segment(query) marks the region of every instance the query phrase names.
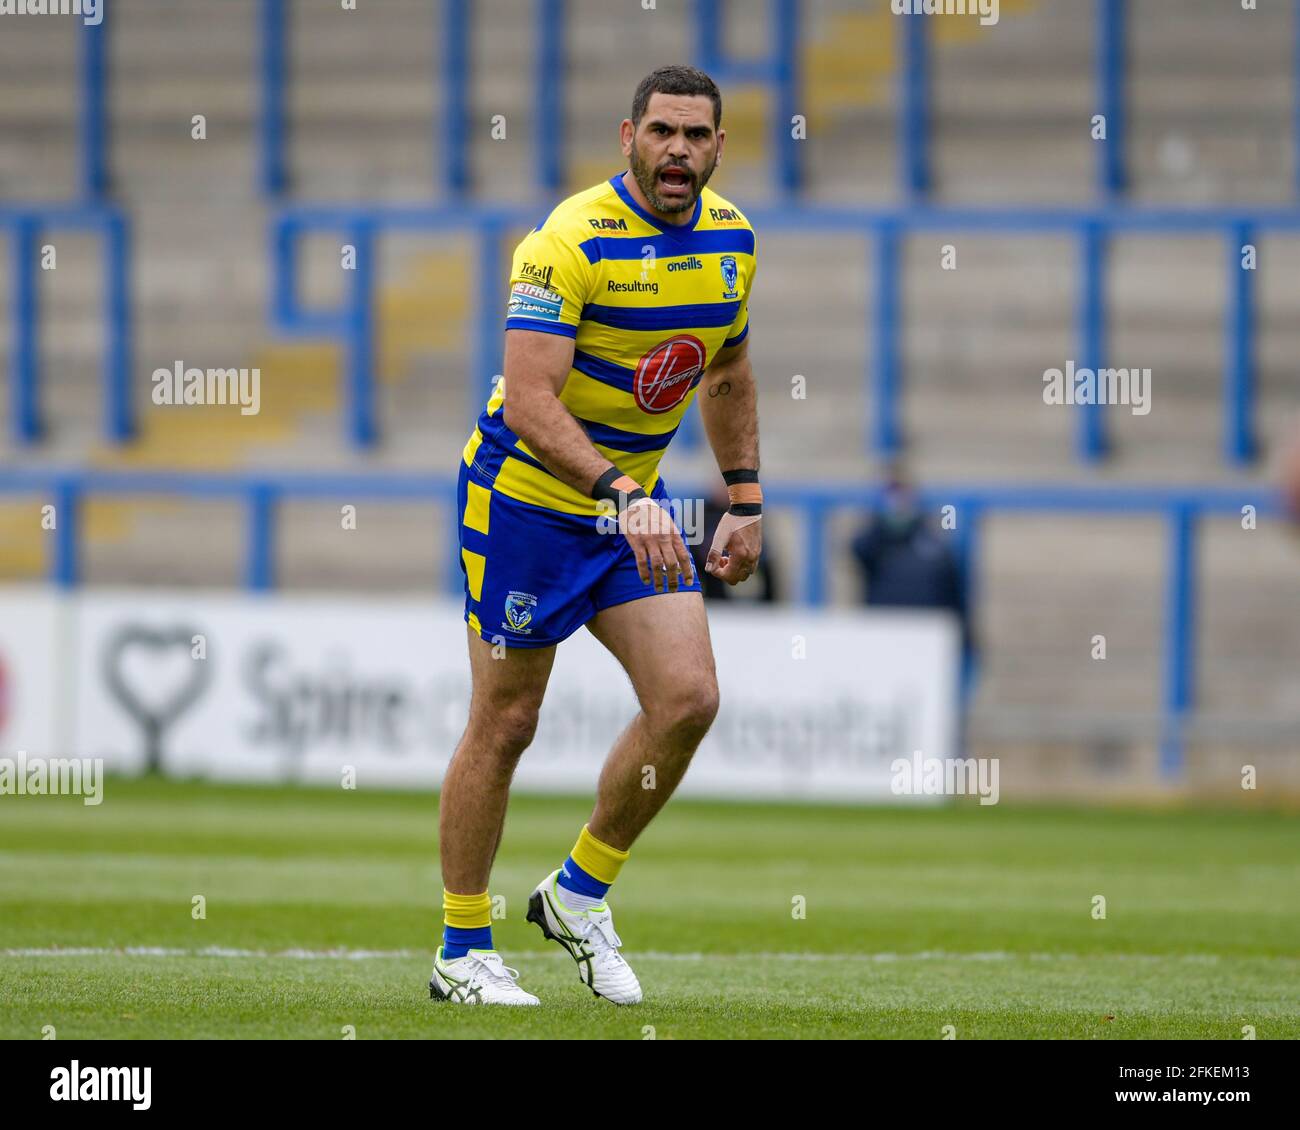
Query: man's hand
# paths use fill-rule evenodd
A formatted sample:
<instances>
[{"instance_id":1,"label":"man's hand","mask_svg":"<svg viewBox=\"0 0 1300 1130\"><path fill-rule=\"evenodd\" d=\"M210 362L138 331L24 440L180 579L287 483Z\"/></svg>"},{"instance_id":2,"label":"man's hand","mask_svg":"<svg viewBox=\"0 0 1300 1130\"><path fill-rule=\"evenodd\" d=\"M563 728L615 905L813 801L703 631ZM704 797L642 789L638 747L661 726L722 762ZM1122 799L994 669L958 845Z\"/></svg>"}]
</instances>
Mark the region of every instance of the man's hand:
<instances>
[{"instance_id":1,"label":"man's hand","mask_svg":"<svg viewBox=\"0 0 1300 1130\"><path fill-rule=\"evenodd\" d=\"M658 591L658 582L662 576L665 592L677 591L684 577L687 585L694 581L693 563L669 511L650 498L638 498L619 514L619 530L626 538L634 554L641 580Z\"/></svg>"},{"instance_id":2,"label":"man's hand","mask_svg":"<svg viewBox=\"0 0 1300 1130\"><path fill-rule=\"evenodd\" d=\"M761 516L742 517L727 513L721 518L707 557L705 568L707 572L730 585L736 585L748 579L754 571L761 553L762 537Z\"/></svg>"}]
</instances>

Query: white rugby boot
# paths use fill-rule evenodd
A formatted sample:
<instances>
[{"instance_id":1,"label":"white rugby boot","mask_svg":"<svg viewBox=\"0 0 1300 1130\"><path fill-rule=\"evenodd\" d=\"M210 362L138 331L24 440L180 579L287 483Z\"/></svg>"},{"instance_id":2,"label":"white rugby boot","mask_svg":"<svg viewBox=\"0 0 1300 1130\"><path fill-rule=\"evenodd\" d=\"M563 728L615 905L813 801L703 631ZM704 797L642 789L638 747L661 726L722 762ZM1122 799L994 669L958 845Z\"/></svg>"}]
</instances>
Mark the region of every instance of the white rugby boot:
<instances>
[{"instance_id":1,"label":"white rugby boot","mask_svg":"<svg viewBox=\"0 0 1300 1130\"><path fill-rule=\"evenodd\" d=\"M469 1005L490 1004L520 1006L540 1005L538 998L519 987L516 982L519 975L517 971L505 966L499 953L493 950L472 949L459 959L443 960L441 945L437 951L429 985L431 998Z\"/></svg>"},{"instance_id":2,"label":"white rugby boot","mask_svg":"<svg viewBox=\"0 0 1300 1130\"><path fill-rule=\"evenodd\" d=\"M564 906L557 882L560 872L557 868L530 895L527 920L538 925L547 939L556 941L573 957L578 966L580 980L598 996L620 1005L640 1003L642 991L634 972L619 952L622 943L613 927L611 911L606 904L581 912L573 911Z\"/></svg>"}]
</instances>

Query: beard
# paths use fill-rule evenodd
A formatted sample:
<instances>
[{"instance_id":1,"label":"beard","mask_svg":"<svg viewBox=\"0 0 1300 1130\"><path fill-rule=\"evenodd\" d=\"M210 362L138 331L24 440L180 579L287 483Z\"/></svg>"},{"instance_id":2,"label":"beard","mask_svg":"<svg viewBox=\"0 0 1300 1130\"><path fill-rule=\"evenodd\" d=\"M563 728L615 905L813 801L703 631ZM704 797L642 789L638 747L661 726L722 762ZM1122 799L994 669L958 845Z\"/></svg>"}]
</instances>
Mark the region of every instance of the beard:
<instances>
[{"instance_id":1,"label":"beard","mask_svg":"<svg viewBox=\"0 0 1300 1130\"><path fill-rule=\"evenodd\" d=\"M685 198L680 199L666 199L660 196L657 190L658 176L661 171L674 163L667 161L653 168L643 157L639 146L634 141L631 168L635 179L644 196L656 211L666 214L681 213L693 208L702 190L707 184L717 166L716 157L708 169L699 176L692 169L687 172L690 190Z\"/></svg>"}]
</instances>

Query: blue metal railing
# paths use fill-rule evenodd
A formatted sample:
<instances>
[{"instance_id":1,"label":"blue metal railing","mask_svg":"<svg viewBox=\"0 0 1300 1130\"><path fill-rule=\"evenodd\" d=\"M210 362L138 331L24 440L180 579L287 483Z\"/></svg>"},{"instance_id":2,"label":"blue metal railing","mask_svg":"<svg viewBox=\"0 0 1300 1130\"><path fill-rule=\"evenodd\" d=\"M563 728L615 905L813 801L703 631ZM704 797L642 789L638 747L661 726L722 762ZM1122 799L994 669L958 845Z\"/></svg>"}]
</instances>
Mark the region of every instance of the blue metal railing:
<instances>
[{"instance_id":1,"label":"blue metal railing","mask_svg":"<svg viewBox=\"0 0 1300 1130\"><path fill-rule=\"evenodd\" d=\"M918 13L901 17L898 33L901 41L897 133L901 189L905 198L922 198L931 188L930 155L930 126L929 17Z\"/></svg>"},{"instance_id":2,"label":"blue metal railing","mask_svg":"<svg viewBox=\"0 0 1300 1130\"><path fill-rule=\"evenodd\" d=\"M1243 506L1255 506L1259 520L1279 515L1281 505L1270 487L1255 485L1205 488L1173 487L976 486L964 484L926 487L920 493L924 506L955 506L968 584L974 585L982 524L988 515L1043 512L1098 515L1163 515L1169 527L1161 659L1162 771L1171 779L1181 772L1186 732L1195 710L1197 539L1199 521L1210 516L1241 516ZM245 507L244 585L261 592L276 585L275 543L279 503L291 500L347 499L443 504L450 514L445 590L453 594L462 591L454 531L456 484L451 475L300 473L248 474L164 474L139 472L0 470L0 495L35 495L58 506L56 537L48 565L49 580L63 588L75 587L81 580L79 512L86 497L162 496L240 501ZM876 507L882 500L881 488L855 485L767 483L763 491L769 508L791 508L801 512L806 555L799 599L815 607L827 603L830 519L838 511ZM692 483L681 497L701 496Z\"/></svg>"},{"instance_id":3,"label":"blue metal railing","mask_svg":"<svg viewBox=\"0 0 1300 1130\"><path fill-rule=\"evenodd\" d=\"M558 195L567 183L565 82L566 62L564 45L566 5L565 0L538 0L537 47L534 75L535 85L533 139L536 163L536 181L538 190L549 195Z\"/></svg>"},{"instance_id":4,"label":"blue metal railing","mask_svg":"<svg viewBox=\"0 0 1300 1130\"><path fill-rule=\"evenodd\" d=\"M782 194L796 193L803 185L802 149L793 132L793 116L800 111L801 78L799 57L801 24L799 0L769 0L769 45L766 57L755 59L735 59L727 52L724 30L726 0L695 0L697 64L721 85L759 84L768 86L773 99L770 154L774 187Z\"/></svg>"},{"instance_id":5,"label":"blue metal railing","mask_svg":"<svg viewBox=\"0 0 1300 1130\"><path fill-rule=\"evenodd\" d=\"M1103 199L1119 197L1127 190L1127 0L1095 0L1094 73L1095 103L1105 120L1105 140L1096 141L1098 195ZM911 14L901 17L898 24L899 52L897 130L901 187L905 197L919 199L933 187L930 165L931 134L930 93L930 52L931 16ZM1298 110L1296 136L1297 151L1300 151L1300 114ZM1298 52L1295 73L1300 84L1300 56Z\"/></svg>"},{"instance_id":6,"label":"blue metal railing","mask_svg":"<svg viewBox=\"0 0 1300 1130\"><path fill-rule=\"evenodd\" d=\"M1126 96L1127 54L1127 0L1096 0L1096 69L1097 103L1105 120L1106 140L1098 143L1098 191L1104 197L1114 197L1126 192L1128 182L1126 157L1127 139L1127 100Z\"/></svg>"},{"instance_id":7,"label":"blue metal railing","mask_svg":"<svg viewBox=\"0 0 1300 1130\"><path fill-rule=\"evenodd\" d=\"M109 120L107 20L96 24L86 24L82 29L79 77L80 115L78 127L79 137L79 178L81 195L87 200L99 200L108 193L110 179L108 147Z\"/></svg>"},{"instance_id":8,"label":"blue metal railing","mask_svg":"<svg viewBox=\"0 0 1300 1130\"><path fill-rule=\"evenodd\" d=\"M452 198L459 198L470 190L471 174L469 155L469 95L472 78L470 65L472 45L470 16L467 4L461 0L443 0L440 51L443 100L443 120L434 127L441 127L443 184L444 191Z\"/></svg>"},{"instance_id":9,"label":"blue metal railing","mask_svg":"<svg viewBox=\"0 0 1300 1130\"><path fill-rule=\"evenodd\" d=\"M791 131L791 119L801 106L802 77L800 67L801 10L798 0L769 0L771 40L768 57L757 60L732 59L725 51L723 29L725 0L695 0L695 30L699 64L721 82L761 84L771 88L776 112L771 115L773 182L784 193L797 191L803 184L801 150ZM1127 0L1095 0L1095 102L1107 123L1107 142L1097 144L1097 186L1102 197L1113 197L1127 190ZM461 196L470 186L468 93L472 85L470 0L442 0L439 52L443 113L439 123L439 179L450 196ZM906 197L921 197L931 188L929 19L921 15L899 19L898 136L900 179ZM273 196L283 193L289 185L285 88L289 80L286 0L263 0L259 18L261 82L259 179L265 192ZM564 139L564 0L536 0L536 40L539 46L534 82L537 113L537 181L542 192L565 185ZM107 66L106 40L109 21L84 27L80 67L79 179L83 197L102 198L109 185ZM1300 197L1300 4L1297 0L1294 24L1293 96L1294 169L1296 193Z\"/></svg>"},{"instance_id":10,"label":"blue metal railing","mask_svg":"<svg viewBox=\"0 0 1300 1130\"><path fill-rule=\"evenodd\" d=\"M270 196L278 196L289 188L288 163L286 153L286 86L288 79L288 28L289 18L286 0L263 0L260 13L261 87L259 146L259 165L262 190Z\"/></svg>"},{"instance_id":11,"label":"blue metal railing","mask_svg":"<svg viewBox=\"0 0 1300 1130\"><path fill-rule=\"evenodd\" d=\"M470 0L442 0L441 17L436 23L442 111L431 127L435 132L437 172L434 179L450 198L461 198L471 189L470 128L472 73L472 20ZM540 192L557 192L567 183L565 135L565 40L566 0L535 0L534 25L536 44L534 87L536 183ZM280 196L290 185L289 163L285 153L289 136L286 108L290 23L286 0L263 0L260 13L261 70L259 122L260 180L264 193Z\"/></svg>"},{"instance_id":12,"label":"blue metal railing","mask_svg":"<svg viewBox=\"0 0 1300 1130\"><path fill-rule=\"evenodd\" d=\"M8 239L10 282L9 429L15 443L24 445L38 440L45 430L40 401L41 380L39 274L41 267L41 238L49 230L96 231L102 238L104 343L102 373L103 424L106 440L117 444L132 437L135 425L131 385L131 298L130 227L126 214L115 208L94 206L0 206L0 229Z\"/></svg>"},{"instance_id":13,"label":"blue metal railing","mask_svg":"<svg viewBox=\"0 0 1300 1130\"><path fill-rule=\"evenodd\" d=\"M886 458L904 447L900 408L904 377L901 338L903 320L901 240L914 235L955 232L1074 236L1079 245L1075 365L1096 370L1106 366L1109 315L1106 297L1106 249L1116 235L1219 233L1227 251L1229 309L1225 324L1222 451L1229 464L1243 465L1254 455L1255 331L1256 296L1252 270L1243 267L1242 247L1264 232L1300 232L1300 210L1172 210L1105 208L1097 210L928 209L870 210L824 207L750 209L748 216L760 232L792 232L860 238L869 243L876 279L867 380L871 417L866 423L867 449ZM527 230L535 221L534 211L507 208L378 206L361 208L304 205L283 210L273 224L274 325L290 335L334 337L345 347L349 434L360 447L374 443L378 435L374 403L376 349L374 232L467 232L478 237L478 298L470 379L475 413L501 362L501 248L507 233ZM332 311L307 311L299 306L296 247L307 232L348 232L358 248L358 268L342 307ZM1103 407L1076 406L1076 453L1085 462L1098 462L1108 450Z\"/></svg>"}]
</instances>

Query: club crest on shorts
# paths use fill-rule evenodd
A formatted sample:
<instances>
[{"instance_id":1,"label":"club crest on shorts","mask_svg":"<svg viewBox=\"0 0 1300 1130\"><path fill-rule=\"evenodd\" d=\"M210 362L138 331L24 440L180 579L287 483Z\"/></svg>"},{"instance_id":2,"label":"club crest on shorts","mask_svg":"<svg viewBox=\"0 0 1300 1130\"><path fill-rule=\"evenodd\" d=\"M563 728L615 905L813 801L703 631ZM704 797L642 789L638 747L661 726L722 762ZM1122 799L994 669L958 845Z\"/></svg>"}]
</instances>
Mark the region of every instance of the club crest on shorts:
<instances>
[{"instance_id":1,"label":"club crest on shorts","mask_svg":"<svg viewBox=\"0 0 1300 1130\"><path fill-rule=\"evenodd\" d=\"M504 606L506 620L502 622L502 627L524 634L528 634L532 631L528 626L532 621L534 609L537 603L537 597L532 594L511 590L507 595Z\"/></svg>"},{"instance_id":2,"label":"club crest on shorts","mask_svg":"<svg viewBox=\"0 0 1300 1130\"><path fill-rule=\"evenodd\" d=\"M737 288L738 271L735 257L731 255L723 255L720 262L720 268L724 286L723 299L735 299L737 295Z\"/></svg>"},{"instance_id":3,"label":"club crest on shorts","mask_svg":"<svg viewBox=\"0 0 1300 1130\"><path fill-rule=\"evenodd\" d=\"M636 369L633 385L634 399L643 411L656 414L670 410L682 401L705 370L706 348L698 338L689 334L681 334L660 343L643 355Z\"/></svg>"}]
</instances>

